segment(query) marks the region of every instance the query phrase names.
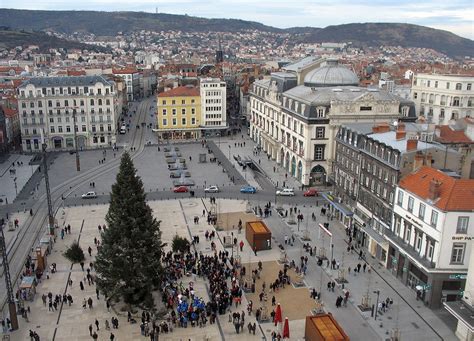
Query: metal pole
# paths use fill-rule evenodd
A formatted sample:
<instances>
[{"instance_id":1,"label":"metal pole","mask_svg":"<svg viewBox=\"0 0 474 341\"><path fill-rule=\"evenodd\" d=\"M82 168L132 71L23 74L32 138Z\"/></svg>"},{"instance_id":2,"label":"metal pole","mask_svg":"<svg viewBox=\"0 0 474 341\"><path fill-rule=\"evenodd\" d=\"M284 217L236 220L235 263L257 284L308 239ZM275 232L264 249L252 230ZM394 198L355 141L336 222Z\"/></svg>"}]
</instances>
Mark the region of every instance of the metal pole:
<instances>
[{"instance_id":1,"label":"metal pole","mask_svg":"<svg viewBox=\"0 0 474 341\"><path fill-rule=\"evenodd\" d=\"M331 244L331 262L333 258L334 259L333 255L334 253L334 244Z\"/></svg>"},{"instance_id":2,"label":"metal pole","mask_svg":"<svg viewBox=\"0 0 474 341\"><path fill-rule=\"evenodd\" d=\"M377 294L377 300L375 308L375 313L374 320L378 319L377 318L378 307L379 297L380 291L378 290L373 292Z\"/></svg>"},{"instance_id":3,"label":"metal pole","mask_svg":"<svg viewBox=\"0 0 474 341\"><path fill-rule=\"evenodd\" d=\"M3 229L4 223L3 218L0 223L0 251L2 255L2 258L4 270L4 275L6 284L8 300L10 320L11 322L11 329L16 330L19 328L17 315L16 310L15 302L15 298L11 281L8 258Z\"/></svg>"},{"instance_id":4,"label":"metal pole","mask_svg":"<svg viewBox=\"0 0 474 341\"><path fill-rule=\"evenodd\" d=\"M74 136L75 151L76 157L76 168L79 173L80 170L80 160L78 146L77 134L76 127L77 129L76 118L76 111L74 108L73 113L73 120L74 128L73 126Z\"/></svg>"},{"instance_id":5,"label":"metal pole","mask_svg":"<svg viewBox=\"0 0 474 341\"><path fill-rule=\"evenodd\" d=\"M54 227L54 218L52 205L49 180L48 172L47 151L46 152L47 146L44 142L42 146L43 150L43 163L45 178L45 183L47 199L48 209L48 213L49 229L50 235L54 235L55 234Z\"/></svg>"}]
</instances>

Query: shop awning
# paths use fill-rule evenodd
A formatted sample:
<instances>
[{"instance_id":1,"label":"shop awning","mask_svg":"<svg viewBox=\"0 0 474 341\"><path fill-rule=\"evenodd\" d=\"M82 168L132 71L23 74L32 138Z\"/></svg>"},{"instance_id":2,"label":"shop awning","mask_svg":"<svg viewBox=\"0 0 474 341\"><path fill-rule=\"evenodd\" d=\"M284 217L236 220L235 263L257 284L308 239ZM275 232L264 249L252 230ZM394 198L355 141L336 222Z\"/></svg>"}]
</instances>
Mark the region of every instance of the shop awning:
<instances>
[{"instance_id":1,"label":"shop awning","mask_svg":"<svg viewBox=\"0 0 474 341\"><path fill-rule=\"evenodd\" d=\"M329 194L325 193L322 193L322 196L336 209L344 215L349 217L353 216L353 212L345 205L344 204L335 202L333 197Z\"/></svg>"}]
</instances>

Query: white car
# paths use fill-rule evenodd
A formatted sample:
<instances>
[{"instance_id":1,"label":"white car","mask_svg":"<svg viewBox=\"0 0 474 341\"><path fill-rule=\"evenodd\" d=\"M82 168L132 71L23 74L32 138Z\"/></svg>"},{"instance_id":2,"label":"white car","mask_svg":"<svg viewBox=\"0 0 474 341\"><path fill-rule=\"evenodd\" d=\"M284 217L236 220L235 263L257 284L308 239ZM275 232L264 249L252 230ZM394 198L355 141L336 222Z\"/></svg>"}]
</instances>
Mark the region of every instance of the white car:
<instances>
[{"instance_id":1,"label":"white car","mask_svg":"<svg viewBox=\"0 0 474 341\"><path fill-rule=\"evenodd\" d=\"M204 189L206 190L203 190L207 193L217 193L219 192L219 188L216 186L211 186Z\"/></svg>"},{"instance_id":2,"label":"white car","mask_svg":"<svg viewBox=\"0 0 474 341\"><path fill-rule=\"evenodd\" d=\"M83 199L96 198L97 198L97 194L93 191L89 191L91 192L88 192L84 194L81 196Z\"/></svg>"},{"instance_id":3,"label":"white car","mask_svg":"<svg viewBox=\"0 0 474 341\"><path fill-rule=\"evenodd\" d=\"M291 188L283 188L283 189L276 191L276 195L283 196L294 196L295 194L293 189Z\"/></svg>"}]
</instances>

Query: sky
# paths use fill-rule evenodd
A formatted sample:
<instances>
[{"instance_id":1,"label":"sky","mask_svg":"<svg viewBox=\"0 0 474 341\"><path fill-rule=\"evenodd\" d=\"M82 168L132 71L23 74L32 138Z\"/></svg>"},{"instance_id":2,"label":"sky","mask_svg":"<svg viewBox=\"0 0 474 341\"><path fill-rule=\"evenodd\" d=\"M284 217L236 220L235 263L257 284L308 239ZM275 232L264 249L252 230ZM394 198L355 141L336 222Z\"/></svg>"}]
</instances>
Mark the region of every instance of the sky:
<instances>
[{"instance_id":1,"label":"sky","mask_svg":"<svg viewBox=\"0 0 474 341\"><path fill-rule=\"evenodd\" d=\"M71 0L0 0L0 6L4 8L47 10L93 10L116 11L134 11L155 12L175 14L185 14L208 18L230 18L256 21L268 25L281 28L300 26L322 27L347 23L372 22L396 22L416 24L450 31L461 36L474 40L474 0L141 0L82 0L78 2Z\"/></svg>"}]
</instances>

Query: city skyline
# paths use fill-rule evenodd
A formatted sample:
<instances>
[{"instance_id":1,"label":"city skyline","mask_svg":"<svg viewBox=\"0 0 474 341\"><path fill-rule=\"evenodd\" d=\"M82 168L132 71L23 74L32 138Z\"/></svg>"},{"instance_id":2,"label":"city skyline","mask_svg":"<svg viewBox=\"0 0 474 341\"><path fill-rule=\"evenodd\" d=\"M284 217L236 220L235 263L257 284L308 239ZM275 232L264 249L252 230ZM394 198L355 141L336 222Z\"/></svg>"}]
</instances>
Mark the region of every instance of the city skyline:
<instances>
[{"instance_id":1,"label":"city skyline","mask_svg":"<svg viewBox=\"0 0 474 341\"><path fill-rule=\"evenodd\" d=\"M142 0L132 3L122 0L113 1L109 0L84 0L80 4L61 0L55 0L38 2L27 0L12 1L8 0L3 2L3 8L46 10L88 10L111 11L132 11L155 12L188 15L209 18L228 18L255 21L267 25L282 28L301 26L323 27L342 24L362 22L395 22L415 24L445 30L469 39L474 39L474 6L470 0L455 0L448 3L440 0L430 1L423 1L415 3L405 0L398 1L388 0L381 1L361 0L353 1L339 0L335 1L321 0L316 1L304 0L291 3L277 0L271 2L267 0L252 2L248 0L235 0L227 1L217 0L202 2L194 0L179 0L172 2L161 0Z\"/></svg>"}]
</instances>

